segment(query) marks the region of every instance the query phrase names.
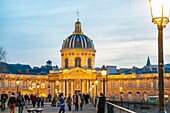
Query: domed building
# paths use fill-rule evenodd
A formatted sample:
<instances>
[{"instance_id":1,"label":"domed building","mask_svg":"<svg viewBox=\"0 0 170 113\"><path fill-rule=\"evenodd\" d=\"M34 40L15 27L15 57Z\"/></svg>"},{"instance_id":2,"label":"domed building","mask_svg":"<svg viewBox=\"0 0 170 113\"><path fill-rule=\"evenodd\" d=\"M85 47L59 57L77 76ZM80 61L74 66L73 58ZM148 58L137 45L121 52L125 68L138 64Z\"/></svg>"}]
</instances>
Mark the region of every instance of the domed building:
<instances>
[{"instance_id":1,"label":"domed building","mask_svg":"<svg viewBox=\"0 0 170 113\"><path fill-rule=\"evenodd\" d=\"M92 40L88 37L82 32L81 24L79 20L79 18L75 24L75 28L74 32L63 41L62 48L60 51L61 53L61 60L62 64L61 65L62 69L70 69L75 67L79 67L85 69L94 69L95 67L95 53L96 51Z\"/></svg>"},{"instance_id":2,"label":"domed building","mask_svg":"<svg viewBox=\"0 0 170 113\"><path fill-rule=\"evenodd\" d=\"M114 97L115 100L119 100L123 99L123 101L140 101L147 100L147 97L151 95L158 95L158 73L147 73L141 74L131 73L125 74L127 73L109 73L109 71L95 70L95 56L96 50L94 46L93 41L87 36L83 34L81 23L78 18L74 26L75 27L73 33L64 40L60 51L61 53L61 68L58 70L50 70L49 74L45 75L37 74L39 75L33 75L28 72L24 73L18 73L14 74L8 73L0 73L0 91L6 91L9 95L13 92L18 93L19 90L24 94L32 94L34 93L46 97L50 94L53 96L58 94L62 92L66 97L70 94L72 95L75 93L88 93L92 98L98 95L102 92L108 98ZM169 95L170 95L170 77L170 73L165 73L165 95ZM52 69L52 61L48 60L46 66L47 67ZM21 72L21 69L18 70ZM170 96L169 96L169 100L170 100Z\"/></svg>"}]
</instances>

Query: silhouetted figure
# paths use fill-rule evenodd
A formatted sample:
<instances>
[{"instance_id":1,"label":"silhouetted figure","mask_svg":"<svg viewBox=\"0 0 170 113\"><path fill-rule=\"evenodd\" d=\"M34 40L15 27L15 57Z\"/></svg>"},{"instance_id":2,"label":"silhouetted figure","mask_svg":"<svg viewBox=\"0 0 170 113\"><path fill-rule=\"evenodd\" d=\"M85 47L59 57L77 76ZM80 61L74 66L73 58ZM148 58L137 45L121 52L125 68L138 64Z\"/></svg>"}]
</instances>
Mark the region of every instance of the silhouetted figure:
<instances>
[{"instance_id":1,"label":"silhouetted figure","mask_svg":"<svg viewBox=\"0 0 170 113\"><path fill-rule=\"evenodd\" d=\"M4 112L5 110L5 104L8 98L8 96L5 92L4 90L3 93L1 95L1 104L2 106L1 111Z\"/></svg>"},{"instance_id":2,"label":"silhouetted figure","mask_svg":"<svg viewBox=\"0 0 170 113\"><path fill-rule=\"evenodd\" d=\"M105 112L105 108L106 98L103 94L104 93L100 93L99 101L97 106L98 110L97 113L104 113Z\"/></svg>"}]
</instances>

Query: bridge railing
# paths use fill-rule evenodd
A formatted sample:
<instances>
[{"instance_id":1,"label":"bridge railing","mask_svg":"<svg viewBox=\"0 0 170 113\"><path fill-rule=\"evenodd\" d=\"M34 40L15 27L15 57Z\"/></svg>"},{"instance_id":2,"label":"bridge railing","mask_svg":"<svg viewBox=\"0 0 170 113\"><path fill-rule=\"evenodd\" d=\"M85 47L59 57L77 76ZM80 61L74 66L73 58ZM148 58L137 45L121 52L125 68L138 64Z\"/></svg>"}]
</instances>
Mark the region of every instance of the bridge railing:
<instances>
[{"instance_id":1,"label":"bridge railing","mask_svg":"<svg viewBox=\"0 0 170 113\"><path fill-rule=\"evenodd\" d=\"M135 112L125 108L109 102L107 102L107 113L137 113Z\"/></svg>"}]
</instances>

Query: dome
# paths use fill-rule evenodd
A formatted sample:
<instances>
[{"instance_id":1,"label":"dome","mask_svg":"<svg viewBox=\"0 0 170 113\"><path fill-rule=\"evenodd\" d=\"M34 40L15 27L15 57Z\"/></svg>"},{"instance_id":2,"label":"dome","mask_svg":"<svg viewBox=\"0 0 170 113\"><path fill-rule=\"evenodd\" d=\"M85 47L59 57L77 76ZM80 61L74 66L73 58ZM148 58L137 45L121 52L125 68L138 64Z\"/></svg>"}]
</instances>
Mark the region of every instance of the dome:
<instances>
[{"instance_id":1,"label":"dome","mask_svg":"<svg viewBox=\"0 0 170 113\"><path fill-rule=\"evenodd\" d=\"M74 30L73 34L66 38L63 42L62 49L71 48L84 48L91 49L95 49L94 46L93 42L90 38L83 34L81 27L81 23L80 23L79 19L78 19L74 26L75 26L75 30Z\"/></svg>"},{"instance_id":2,"label":"dome","mask_svg":"<svg viewBox=\"0 0 170 113\"><path fill-rule=\"evenodd\" d=\"M69 48L84 48L95 49L94 46L93 41L85 35L83 34L74 34L70 35L67 39L66 37L66 41L65 39L62 46L62 49Z\"/></svg>"}]
</instances>

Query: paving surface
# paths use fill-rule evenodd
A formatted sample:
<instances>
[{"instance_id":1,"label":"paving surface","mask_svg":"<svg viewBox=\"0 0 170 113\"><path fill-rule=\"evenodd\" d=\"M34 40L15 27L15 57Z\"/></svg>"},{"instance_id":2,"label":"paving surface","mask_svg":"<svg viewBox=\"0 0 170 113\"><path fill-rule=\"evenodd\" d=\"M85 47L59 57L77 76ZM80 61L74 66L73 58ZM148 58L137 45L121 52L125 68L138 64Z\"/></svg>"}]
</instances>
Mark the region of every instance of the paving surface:
<instances>
[{"instance_id":1,"label":"paving surface","mask_svg":"<svg viewBox=\"0 0 170 113\"><path fill-rule=\"evenodd\" d=\"M72 106L72 111L68 111L68 107L66 105L66 112L64 113L73 113L77 112L78 113L78 112L83 113L97 113L97 111L95 109L94 105L91 103L88 104L83 106L83 109L78 111L74 111L74 106ZM43 112L41 113L58 113L59 109L59 107L53 107L48 103L46 103L43 109ZM1 112L4 113L9 113L10 111L8 107L5 111L6 112ZM27 113L27 109L25 108L24 107L24 112L22 113ZM16 106L15 111L15 113L18 113L18 110ZM33 105L28 105L28 108L31 108L32 106Z\"/></svg>"}]
</instances>

